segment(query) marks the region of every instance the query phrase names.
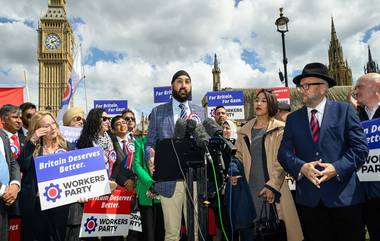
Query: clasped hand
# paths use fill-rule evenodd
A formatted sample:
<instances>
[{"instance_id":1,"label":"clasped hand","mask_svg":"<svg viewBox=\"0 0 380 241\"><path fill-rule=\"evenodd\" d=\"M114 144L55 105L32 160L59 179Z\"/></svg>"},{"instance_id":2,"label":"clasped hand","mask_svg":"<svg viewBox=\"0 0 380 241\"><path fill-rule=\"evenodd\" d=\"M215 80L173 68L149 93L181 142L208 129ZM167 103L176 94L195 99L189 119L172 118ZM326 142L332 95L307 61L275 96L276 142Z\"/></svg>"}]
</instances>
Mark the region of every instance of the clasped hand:
<instances>
[{"instance_id":1,"label":"clasped hand","mask_svg":"<svg viewBox=\"0 0 380 241\"><path fill-rule=\"evenodd\" d=\"M329 180L337 175L337 173L334 166L330 163L323 163L321 159L316 161L310 162L304 164L301 169L301 173L311 182L318 188L320 188L320 185L324 182L328 181ZM318 166L323 169L321 171L316 168Z\"/></svg>"}]
</instances>

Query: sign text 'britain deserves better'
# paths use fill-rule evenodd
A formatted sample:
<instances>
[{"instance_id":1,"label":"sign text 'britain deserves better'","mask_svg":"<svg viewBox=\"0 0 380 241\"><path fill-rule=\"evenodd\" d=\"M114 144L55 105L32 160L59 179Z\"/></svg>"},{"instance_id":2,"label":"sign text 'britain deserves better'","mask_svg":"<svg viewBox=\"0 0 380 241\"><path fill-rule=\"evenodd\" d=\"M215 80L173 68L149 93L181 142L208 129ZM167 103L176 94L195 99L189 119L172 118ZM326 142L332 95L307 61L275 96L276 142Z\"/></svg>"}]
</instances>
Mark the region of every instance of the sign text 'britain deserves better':
<instances>
[{"instance_id":1,"label":"sign text 'britain deserves better'","mask_svg":"<svg viewBox=\"0 0 380 241\"><path fill-rule=\"evenodd\" d=\"M91 198L110 193L110 189L108 181L108 175L105 166L103 151L99 146L67 152L63 151L60 153L37 157L35 159L35 166L37 177L39 194L41 205L41 209L44 210L72 203L77 202L81 198Z\"/></svg>"}]
</instances>

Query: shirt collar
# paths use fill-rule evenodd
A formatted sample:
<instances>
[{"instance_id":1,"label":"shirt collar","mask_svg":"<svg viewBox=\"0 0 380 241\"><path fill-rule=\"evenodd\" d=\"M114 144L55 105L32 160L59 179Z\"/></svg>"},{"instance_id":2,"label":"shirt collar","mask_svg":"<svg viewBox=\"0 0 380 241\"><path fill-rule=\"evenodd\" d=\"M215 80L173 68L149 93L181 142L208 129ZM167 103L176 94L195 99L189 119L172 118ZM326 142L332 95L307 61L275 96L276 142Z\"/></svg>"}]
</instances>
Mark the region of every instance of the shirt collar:
<instances>
[{"instance_id":1,"label":"shirt collar","mask_svg":"<svg viewBox=\"0 0 380 241\"><path fill-rule=\"evenodd\" d=\"M377 110L380 105L380 103L377 103L373 108L372 110L368 110L370 109L366 106L364 106L365 111L368 113L373 113Z\"/></svg>"},{"instance_id":2,"label":"shirt collar","mask_svg":"<svg viewBox=\"0 0 380 241\"><path fill-rule=\"evenodd\" d=\"M314 109L316 109L317 110L319 114L323 114L324 112L325 107L327 100L325 96L322 101L314 108L308 107L307 108L308 113L309 113Z\"/></svg>"},{"instance_id":3,"label":"shirt collar","mask_svg":"<svg viewBox=\"0 0 380 241\"><path fill-rule=\"evenodd\" d=\"M7 134L9 138L14 135L16 135L18 138L18 132L14 133L14 134L10 132L5 129L3 129L6 134Z\"/></svg>"},{"instance_id":4,"label":"shirt collar","mask_svg":"<svg viewBox=\"0 0 380 241\"><path fill-rule=\"evenodd\" d=\"M189 102L187 100L184 102L180 102L178 101L174 98L172 98L172 102L173 106L174 107L179 109L179 105L182 104L184 104L188 109L189 107Z\"/></svg>"}]
</instances>

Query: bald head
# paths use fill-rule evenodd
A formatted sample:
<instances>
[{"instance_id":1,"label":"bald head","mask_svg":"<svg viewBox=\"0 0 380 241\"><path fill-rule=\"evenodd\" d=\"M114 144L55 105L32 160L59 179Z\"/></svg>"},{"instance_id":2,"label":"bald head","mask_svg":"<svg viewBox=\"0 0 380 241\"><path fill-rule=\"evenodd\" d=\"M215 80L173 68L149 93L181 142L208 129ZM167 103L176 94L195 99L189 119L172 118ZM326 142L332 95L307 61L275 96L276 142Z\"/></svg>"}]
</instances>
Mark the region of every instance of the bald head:
<instances>
[{"instance_id":1,"label":"bald head","mask_svg":"<svg viewBox=\"0 0 380 241\"><path fill-rule=\"evenodd\" d=\"M357 82L354 91L357 101L359 104L364 105L370 108L374 107L376 105L380 102L380 74L376 73L369 73L360 77Z\"/></svg>"}]
</instances>

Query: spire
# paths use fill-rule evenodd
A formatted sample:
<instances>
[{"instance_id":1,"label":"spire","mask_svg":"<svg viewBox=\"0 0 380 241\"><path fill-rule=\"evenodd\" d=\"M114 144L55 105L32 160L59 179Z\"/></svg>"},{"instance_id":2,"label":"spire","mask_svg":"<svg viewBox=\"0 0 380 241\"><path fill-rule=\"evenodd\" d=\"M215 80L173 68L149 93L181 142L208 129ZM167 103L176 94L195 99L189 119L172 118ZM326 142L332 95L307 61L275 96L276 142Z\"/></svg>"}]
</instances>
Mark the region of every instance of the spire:
<instances>
[{"instance_id":1,"label":"spire","mask_svg":"<svg viewBox=\"0 0 380 241\"><path fill-rule=\"evenodd\" d=\"M213 91L220 91L221 89L221 83L220 76L221 70L220 70L218 62L216 52L214 55L214 66L212 70L213 78Z\"/></svg>"},{"instance_id":2,"label":"spire","mask_svg":"<svg viewBox=\"0 0 380 241\"><path fill-rule=\"evenodd\" d=\"M370 45L368 45L368 62L373 62L370 48Z\"/></svg>"},{"instance_id":3,"label":"spire","mask_svg":"<svg viewBox=\"0 0 380 241\"><path fill-rule=\"evenodd\" d=\"M331 15L331 33L334 34L332 33L336 34L336 32L333 18Z\"/></svg>"},{"instance_id":4,"label":"spire","mask_svg":"<svg viewBox=\"0 0 380 241\"><path fill-rule=\"evenodd\" d=\"M329 72L332 78L336 80L338 86L348 86L352 85L352 73L350 68L348 65L348 61L344 58L343 51L342 47L338 39L336 31L333 17L331 17L331 35L330 44L328 52L329 60Z\"/></svg>"},{"instance_id":5,"label":"spire","mask_svg":"<svg viewBox=\"0 0 380 241\"><path fill-rule=\"evenodd\" d=\"M377 64L376 63L372 58L370 47L368 44L368 61L365 67L364 68L364 73L380 73L380 71Z\"/></svg>"}]
</instances>

